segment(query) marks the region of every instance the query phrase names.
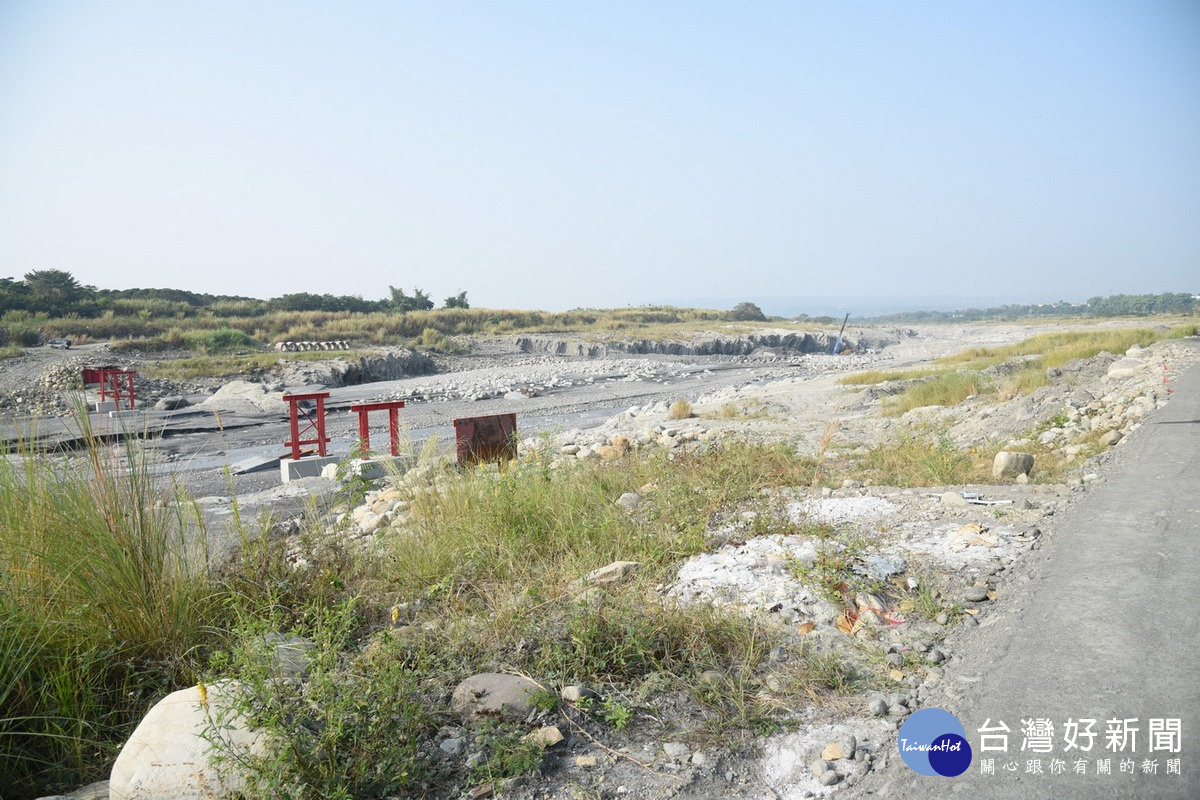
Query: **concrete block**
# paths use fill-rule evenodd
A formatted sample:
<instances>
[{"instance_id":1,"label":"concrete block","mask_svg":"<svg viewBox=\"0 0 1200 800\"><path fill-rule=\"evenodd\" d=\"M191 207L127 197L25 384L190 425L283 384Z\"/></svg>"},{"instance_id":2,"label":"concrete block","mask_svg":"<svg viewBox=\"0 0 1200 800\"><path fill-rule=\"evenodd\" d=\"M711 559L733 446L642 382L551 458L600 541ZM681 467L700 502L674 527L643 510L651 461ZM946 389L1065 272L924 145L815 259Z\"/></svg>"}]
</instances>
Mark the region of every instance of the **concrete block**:
<instances>
[{"instance_id":1,"label":"concrete block","mask_svg":"<svg viewBox=\"0 0 1200 800\"><path fill-rule=\"evenodd\" d=\"M308 456L298 460L287 458L281 459L279 463L281 482L285 483L295 480L308 477L319 477L326 465L338 463L340 457L332 456Z\"/></svg>"}]
</instances>

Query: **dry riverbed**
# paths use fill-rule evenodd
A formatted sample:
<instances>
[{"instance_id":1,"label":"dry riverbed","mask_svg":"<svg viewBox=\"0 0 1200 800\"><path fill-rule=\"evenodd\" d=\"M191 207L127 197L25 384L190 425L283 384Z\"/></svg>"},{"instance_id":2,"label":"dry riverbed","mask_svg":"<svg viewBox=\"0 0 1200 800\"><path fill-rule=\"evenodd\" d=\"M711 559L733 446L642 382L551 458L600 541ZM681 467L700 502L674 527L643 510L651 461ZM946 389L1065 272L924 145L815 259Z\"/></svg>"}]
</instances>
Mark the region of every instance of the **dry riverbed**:
<instances>
[{"instance_id":1,"label":"dry riverbed","mask_svg":"<svg viewBox=\"0 0 1200 800\"><path fill-rule=\"evenodd\" d=\"M852 371L918 366L967 347L1009 344L1046 329L1020 326L931 327L875 330L876 346L848 356L762 352L746 356L578 358L512 353L491 342L486 354L444 360L454 371L333 390L335 399L404 398L410 427L431 436L452 417L517 412L525 453L537 451L562 468L579 461L633 459L638 451L693 452L732 438L785 441L836 469L899 435L922 436L961 449L1030 451L1060 466L1053 482L1014 482L900 487L876 485L848 476L823 486L774 489L714 516L707 534L709 546L654 589L655 603L733 609L783 637L756 671L693 675L695 681L750 683L761 700L782 707L782 729L734 742L711 737L711 714L676 690L620 701L633 717L618 730L565 710L528 711L530 729L556 727L561 735L532 773L474 788L471 797L686 797L807 798L833 794L895 758L894 733L909 713L961 691L955 656L988 628L1010 582L1031 580L1022 558L1054 533L1054 515L1104 476L1105 463L1169 397L1169 379L1197 359L1197 348L1176 342L1162 342L1135 353L1101 355L1059 370L1050 386L1006 400L979 396L951 408L919 408L899 417L881 417L882 392L844 387L837 380ZM431 485L427 469L383 480L354 507L330 508L325 522L333 529L351 528L355 546L368 549L405 532L409 498ZM281 419L264 417L261 426L163 439L164 461L178 463L218 449L230 453L280 442L286 431ZM279 488L270 473L234 484L244 507L285 509L315 496L334 497L338 484L319 478ZM461 720L445 725L438 737L439 758L468 767L485 756L478 727ZM228 509L229 478L222 468L177 471L217 523ZM844 690L819 697L796 691L795 667L814 660L840 669ZM650 487L612 499L632 514L659 501ZM0 368L0 381L37 383L26 363ZM148 393L182 393L202 403L209 387L161 386ZM331 420L335 440L350 438L352 419ZM691 404L691 415L677 420L671 406L681 399ZM284 378L261 376L265 392ZM225 414L253 413L229 406Z\"/></svg>"}]
</instances>

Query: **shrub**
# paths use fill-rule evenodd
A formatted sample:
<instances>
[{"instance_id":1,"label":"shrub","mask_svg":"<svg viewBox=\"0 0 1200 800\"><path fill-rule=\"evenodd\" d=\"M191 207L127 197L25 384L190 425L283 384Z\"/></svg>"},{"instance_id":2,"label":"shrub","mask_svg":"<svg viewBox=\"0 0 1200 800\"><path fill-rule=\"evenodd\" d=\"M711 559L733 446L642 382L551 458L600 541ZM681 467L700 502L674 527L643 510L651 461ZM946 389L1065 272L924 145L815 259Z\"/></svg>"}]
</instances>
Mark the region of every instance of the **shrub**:
<instances>
[{"instance_id":1,"label":"shrub","mask_svg":"<svg viewBox=\"0 0 1200 800\"><path fill-rule=\"evenodd\" d=\"M359 626L355 601L351 599L326 608L310 608L314 624L303 631L314 643L306 679L303 683L278 679L267 637L269 626L258 620L246 620L239 628L238 645L229 653L218 653L213 668L240 681L244 694L213 718L205 734L227 765L246 776L252 796L310 798L376 798L415 793L431 774L421 746L437 732L437 720L425 711L425 700L410 656L398 639L385 634L376 638L362 656L352 658L353 633ZM240 751L221 735L222 726L238 717L282 746L269 747L264 755Z\"/></svg>"}]
</instances>

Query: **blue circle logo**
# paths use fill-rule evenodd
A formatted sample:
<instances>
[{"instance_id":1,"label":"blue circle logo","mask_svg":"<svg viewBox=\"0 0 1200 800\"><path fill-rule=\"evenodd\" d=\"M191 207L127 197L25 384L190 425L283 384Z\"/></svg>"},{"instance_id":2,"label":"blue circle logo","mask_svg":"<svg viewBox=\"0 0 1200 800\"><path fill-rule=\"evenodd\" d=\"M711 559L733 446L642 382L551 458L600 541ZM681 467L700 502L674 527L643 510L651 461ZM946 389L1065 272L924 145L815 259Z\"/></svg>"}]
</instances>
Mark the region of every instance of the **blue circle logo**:
<instances>
[{"instance_id":1,"label":"blue circle logo","mask_svg":"<svg viewBox=\"0 0 1200 800\"><path fill-rule=\"evenodd\" d=\"M925 708L915 712L903 724L899 732L898 745L901 758L908 767L920 774L930 776L956 777L966 771L972 760L972 750L965 737L965 729L956 717L948 712L937 708Z\"/></svg>"}]
</instances>

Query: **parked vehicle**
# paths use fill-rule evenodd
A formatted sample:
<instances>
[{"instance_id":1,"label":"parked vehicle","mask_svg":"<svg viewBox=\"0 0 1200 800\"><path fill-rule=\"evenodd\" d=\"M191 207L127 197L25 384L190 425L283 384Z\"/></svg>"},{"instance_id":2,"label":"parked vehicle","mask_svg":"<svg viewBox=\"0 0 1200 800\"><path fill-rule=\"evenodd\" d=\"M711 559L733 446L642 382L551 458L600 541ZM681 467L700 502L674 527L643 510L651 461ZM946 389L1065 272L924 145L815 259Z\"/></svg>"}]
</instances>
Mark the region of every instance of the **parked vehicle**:
<instances>
[{"instance_id":1,"label":"parked vehicle","mask_svg":"<svg viewBox=\"0 0 1200 800\"><path fill-rule=\"evenodd\" d=\"M47 341L47 346L56 349L70 349L72 345L72 341L67 338L54 338Z\"/></svg>"}]
</instances>

